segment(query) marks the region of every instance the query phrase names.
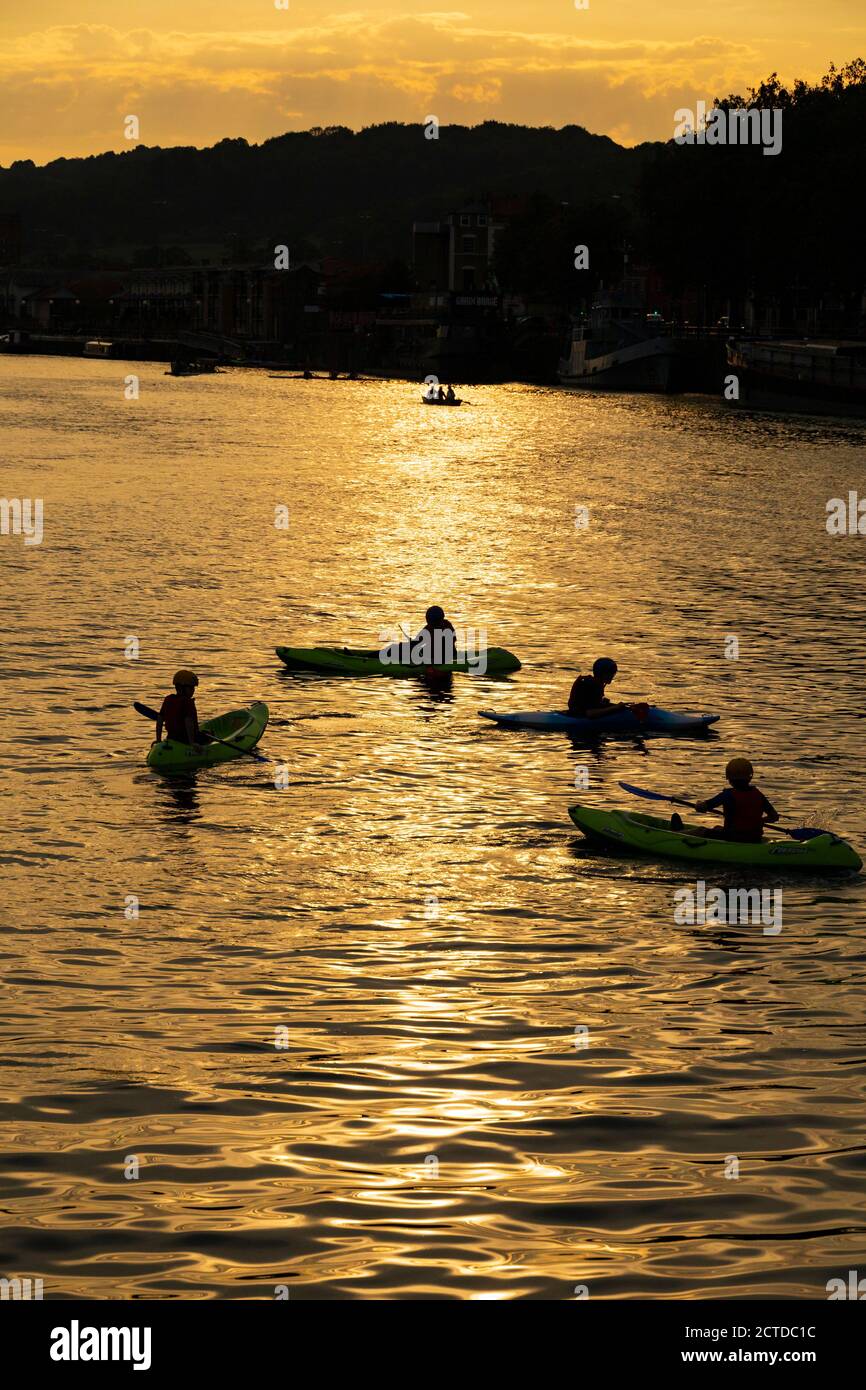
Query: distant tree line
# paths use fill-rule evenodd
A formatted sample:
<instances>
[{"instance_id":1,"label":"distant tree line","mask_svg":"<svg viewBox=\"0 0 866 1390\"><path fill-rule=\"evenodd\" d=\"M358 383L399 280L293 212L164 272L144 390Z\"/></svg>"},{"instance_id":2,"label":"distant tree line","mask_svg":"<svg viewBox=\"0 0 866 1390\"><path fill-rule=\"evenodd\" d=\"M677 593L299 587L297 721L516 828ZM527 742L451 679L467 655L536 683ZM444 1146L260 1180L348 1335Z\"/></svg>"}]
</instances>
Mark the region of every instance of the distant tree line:
<instances>
[{"instance_id":1,"label":"distant tree line","mask_svg":"<svg viewBox=\"0 0 866 1390\"><path fill-rule=\"evenodd\" d=\"M58 159L41 168L26 159L0 171L0 210L21 213L27 259L51 264L113 257L117 263L130 263L138 250L184 247L196 257L200 248L231 246L251 258L267 254L277 244L289 244L293 258L328 254L356 260L410 258L412 221L437 219L488 193L545 194L554 199L576 200L588 186L598 198L615 193L632 198L637 186L635 153L573 125L557 130L489 122L476 127L443 126L438 140L425 140L423 127L389 123L354 132L338 126L286 134L252 147L244 139L227 139L208 149L133 147L130 151L77 159Z\"/></svg>"}]
</instances>

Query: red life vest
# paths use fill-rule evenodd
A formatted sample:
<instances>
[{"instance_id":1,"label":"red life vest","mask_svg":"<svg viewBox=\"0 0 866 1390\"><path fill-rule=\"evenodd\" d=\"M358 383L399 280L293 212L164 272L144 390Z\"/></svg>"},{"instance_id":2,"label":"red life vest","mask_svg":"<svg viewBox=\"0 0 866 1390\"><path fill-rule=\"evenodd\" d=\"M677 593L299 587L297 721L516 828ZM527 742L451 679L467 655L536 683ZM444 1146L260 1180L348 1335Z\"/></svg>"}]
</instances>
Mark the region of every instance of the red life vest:
<instances>
[{"instance_id":1,"label":"red life vest","mask_svg":"<svg viewBox=\"0 0 866 1390\"><path fill-rule=\"evenodd\" d=\"M761 839L763 831L763 818L766 807L763 795L753 785L742 788L733 787L729 789L725 807L725 830L740 836Z\"/></svg>"},{"instance_id":2,"label":"red life vest","mask_svg":"<svg viewBox=\"0 0 866 1390\"><path fill-rule=\"evenodd\" d=\"M197 709L194 698L174 693L165 697L160 712L160 717L164 722L168 739L186 743L188 739L186 724L187 718L191 718L195 735L198 731Z\"/></svg>"},{"instance_id":3,"label":"red life vest","mask_svg":"<svg viewBox=\"0 0 866 1390\"><path fill-rule=\"evenodd\" d=\"M590 675L581 675L574 681L568 700L568 713L577 717L583 717L588 709L600 707L606 703L603 684L595 677Z\"/></svg>"}]
</instances>

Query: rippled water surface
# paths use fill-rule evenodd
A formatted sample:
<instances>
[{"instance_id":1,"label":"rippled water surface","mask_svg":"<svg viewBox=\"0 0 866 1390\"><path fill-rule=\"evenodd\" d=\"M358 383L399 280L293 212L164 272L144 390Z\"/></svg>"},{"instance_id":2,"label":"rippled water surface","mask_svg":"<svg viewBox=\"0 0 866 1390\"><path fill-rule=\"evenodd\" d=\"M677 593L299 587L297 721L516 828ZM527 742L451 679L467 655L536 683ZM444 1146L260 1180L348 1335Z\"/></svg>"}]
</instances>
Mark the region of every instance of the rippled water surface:
<instances>
[{"instance_id":1,"label":"rippled water surface","mask_svg":"<svg viewBox=\"0 0 866 1390\"><path fill-rule=\"evenodd\" d=\"M864 539L827 536L826 499L866 487L866 426L732 414L710 401L577 395L519 386L470 388L471 407L430 411L408 384L280 381L250 372L174 381L159 365L0 358L3 495L45 498L43 544L3 536L1 1009L0 1274L43 1277L46 1297L271 1298L280 1283L295 1297L571 1298L585 1284L592 1297L825 1297L825 1282L866 1260L866 901L863 877L751 880L783 888L783 926L676 924L673 893L696 879L695 867L603 855L587 846L566 816L575 800L623 806L619 780L700 796L720 789L727 757L747 752L787 824L815 814L864 849ZM376 645L381 626L420 625L429 601L521 656L523 669L508 679L458 677L445 692L415 682L291 676L272 652L276 643ZM580 744L562 736L504 731L478 719L476 710L561 707L574 674L603 652L621 664L615 694L723 716L713 737ZM261 698L272 712L261 749L290 775L281 791L271 768L245 760L177 782L144 767L151 729L130 702L158 703L181 663L199 671L201 717ZM141 374L140 400L124 399L124 375ZM707 867L708 884L751 883ZM289 507L289 532L274 527L277 506Z\"/></svg>"}]
</instances>

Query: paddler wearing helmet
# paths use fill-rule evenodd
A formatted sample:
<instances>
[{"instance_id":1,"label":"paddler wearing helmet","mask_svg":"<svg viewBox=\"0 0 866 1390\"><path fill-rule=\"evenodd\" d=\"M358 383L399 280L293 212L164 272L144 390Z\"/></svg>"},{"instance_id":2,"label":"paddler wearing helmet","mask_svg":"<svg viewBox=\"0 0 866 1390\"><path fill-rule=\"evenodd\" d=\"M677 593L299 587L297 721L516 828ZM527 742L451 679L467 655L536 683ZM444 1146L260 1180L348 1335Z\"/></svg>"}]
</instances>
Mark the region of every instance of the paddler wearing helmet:
<instances>
[{"instance_id":1,"label":"paddler wearing helmet","mask_svg":"<svg viewBox=\"0 0 866 1390\"><path fill-rule=\"evenodd\" d=\"M156 727L156 742L161 740L164 725L168 739L196 746L207 741L207 736L200 732L194 695L199 682L195 673L183 667L176 672L173 678L175 693L166 696L160 709Z\"/></svg>"},{"instance_id":2,"label":"paddler wearing helmet","mask_svg":"<svg viewBox=\"0 0 866 1390\"><path fill-rule=\"evenodd\" d=\"M592 674L578 676L572 686L568 702L568 713L574 717L592 719L605 717L617 712L628 710L636 714L639 719L644 718L647 706L611 702L605 695L605 690L617 674L617 663L610 657L600 657L593 663Z\"/></svg>"},{"instance_id":3,"label":"paddler wearing helmet","mask_svg":"<svg viewBox=\"0 0 866 1390\"><path fill-rule=\"evenodd\" d=\"M707 833L725 839L750 842L760 842L763 837L763 825L778 821L779 814L760 790L752 784L754 770L750 761L744 757L735 757L728 762L724 773L730 785L714 797L696 804L696 810L702 813L721 807L724 813L724 825L710 829Z\"/></svg>"}]
</instances>

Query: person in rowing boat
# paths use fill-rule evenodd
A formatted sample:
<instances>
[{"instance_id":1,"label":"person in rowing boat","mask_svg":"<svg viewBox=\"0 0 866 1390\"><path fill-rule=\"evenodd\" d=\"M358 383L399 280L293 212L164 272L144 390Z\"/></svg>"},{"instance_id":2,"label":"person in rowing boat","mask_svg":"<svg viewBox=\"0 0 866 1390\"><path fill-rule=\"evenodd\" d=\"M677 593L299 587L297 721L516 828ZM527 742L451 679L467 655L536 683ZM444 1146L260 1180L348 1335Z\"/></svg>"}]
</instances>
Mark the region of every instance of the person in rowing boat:
<instances>
[{"instance_id":1,"label":"person in rowing boat","mask_svg":"<svg viewBox=\"0 0 866 1390\"><path fill-rule=\"evenodd\" d=\"M455 393L452 386L449 382L447 389L445 398L449 403L455 401L456 399Z\"/></svg>"},{"instance_id":2,"label":"person in rowing boat","mask_svg":"<svg viewBox=\"0 0 866 1390\"><path fill-rule=\"evenodd\" d=\"M721 807L724 814L723 826L714 826L702 832L708 836L743 842L760 842L763 838L763 829L765 825L779 820L779 814L759 789L751 784L754 772L751 762L742 756L728 761L725 771L729 786L712 798L696 803L695 809L702 814ZM671 827L677 831L683 828L682 818L675 812L671 818Z\"/></svg>"},{"instance_id":3,"label":"person in rowing boat","mask_svg":"<svg viewBox=\"0 0 866 1390\"><path fill-rule=\"evenodd\" d=\"M605 696L605 689L613 680L617 673L617 664L612 658L602 657L593 662L592 675L580 675L574 682L569 696L568 713L574 717L593 719L606 717L616 712L631 711L641 718L641 712L648 708L644 705L631 705L623 703L613 703Z\"/></svg>"},{"instance_id":4,"label":"person in rowing boat","mask_svg":"<svg viewBox=\"0 0 866 1390\"><path fill-rule=\"evenodd\" d=\"M169 740L189 744L196 748L210 741L209 736L199 729L194 693L199 681L193 672L185 668L176 672L173 678L176 693L166 696L160 709L156 727L156 741L161 742L164 725Z\"/></svg>"}]
</instances>

